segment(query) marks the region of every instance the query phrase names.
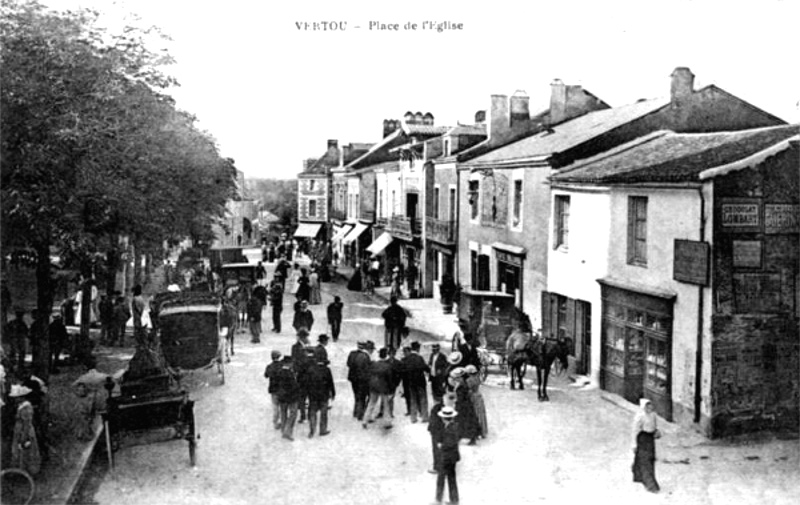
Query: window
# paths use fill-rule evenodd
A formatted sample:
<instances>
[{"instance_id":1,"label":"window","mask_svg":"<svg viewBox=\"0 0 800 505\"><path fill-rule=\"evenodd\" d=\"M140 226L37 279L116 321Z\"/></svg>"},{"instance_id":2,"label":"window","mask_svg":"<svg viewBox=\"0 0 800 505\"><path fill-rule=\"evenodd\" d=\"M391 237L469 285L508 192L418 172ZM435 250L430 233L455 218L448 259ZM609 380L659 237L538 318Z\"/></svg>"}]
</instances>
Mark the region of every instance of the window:
<instances>
[{"instance_id":1,"label":"window","mask_svg":"<svg viewBox=\"0 0 800 505\"><path fill-rule=\"evenodd\" d=\"M569 227L570 197L563 195L556 195L555 200L554 233L554 248L567 250L568 246Z\"/></svg>"},{"instance_id":2,"label":"window","mask_svg":"<svg viewBox=\"0 0 800 505\"><path fill-rule=\"evenodd\" d=\"M450 156L451 154L451 142L449 138L445 139L444 140L444 156Z\"/></svg>"},{"instance_id":3,"label":"window","mask_svg":"<svg viewBox=\"0 0 800 505\"><path fill-rule=\"evenodd\" d=\"M470 206L471 207L470 218L473 220L477 220L479 215L479 197L480 185L479 181L475 180L473 181L469 181L468 194Z\"/></svg>"},{"instance_id":4,"label":"window","mask_svg":"<svg viewBox=\"0 0 800 505\"><path fill-rule=\"evenodd\" d=\"M316 180L312 179L309 182L309 191L313 192L316 188L315 187Z\"/></svg>"},{"instance_id":5,"label":"window","mask_svg":"<svg viewBox=\"0 0 800 505\"><path fill-rule=\"evenodd\" d=\"M647 266L647 197L629 197L628 202L628 263L634 265Z\"/></svg>"},{"instance_id":6,"label":"window","mask_svg":"<svg viewBox=\"0 0 800 505\"><path fill-rule=\"evenodd\" d=\"M456 220L456 208L457 204L456 199L456 188L451 187L449 190L449 200L448 204L449 220L454 223Z\"/></svg>"},{"instance_id":7,"label":"window","mask_svg":"<svg viewBox=\"0 0 800 505\"><path fill-rule=\"evenodd\" d=\"M512 227L518 227L521 225L522 207L523 180L514 180L514 194L512 220Z\"/></svg>"},{"instance_id":8,"label":"window","mask_svg":"<svg viewBox=\"0 0 800 505\"><path fill-rule=\"evenodd\" d=\"M434 191L433 212L433 216L436 220L440 218L440 188L435 186Z\"/></svg>"},{"instance_id":9,"label":"window","mask_svg":"<svg viewBox=\"0 0 800 505\"><path fill-rule=\"evenodd\" d=\"M473 288L477 288L478 282L478 252L474 250L470 250L470 284Z\"/></svg>"},{"instance_id":10,"label":"window","mask_svg":"<svg viewBox=\"0 0 800 505\"><path fill-rule=\"evenodd\" d=\"M309 217L317 217L317 201L315 200L309 200L309 204L308 211Z\"/></svg>"}]
</instances>

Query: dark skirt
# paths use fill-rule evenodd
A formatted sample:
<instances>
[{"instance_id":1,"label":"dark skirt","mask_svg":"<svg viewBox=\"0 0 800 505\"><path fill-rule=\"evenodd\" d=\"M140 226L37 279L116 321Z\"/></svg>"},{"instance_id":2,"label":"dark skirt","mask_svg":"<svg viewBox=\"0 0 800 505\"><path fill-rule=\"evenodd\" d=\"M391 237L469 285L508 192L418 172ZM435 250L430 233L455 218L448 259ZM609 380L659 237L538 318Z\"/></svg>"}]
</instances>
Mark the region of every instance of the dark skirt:
<instances>
[{"instance_id":1,"label":"dark skirt","mask_svg":"<svg viewBox=\"0 0 800 505\"><path fill-rule=\"evenodd\" d=\"M637 442L635 456L632 468L634 482L642 482L648 491L656 492L660 489L655 476L655 438L653 433L642 431L637 435Z\"/></svg>"}]
</instances>

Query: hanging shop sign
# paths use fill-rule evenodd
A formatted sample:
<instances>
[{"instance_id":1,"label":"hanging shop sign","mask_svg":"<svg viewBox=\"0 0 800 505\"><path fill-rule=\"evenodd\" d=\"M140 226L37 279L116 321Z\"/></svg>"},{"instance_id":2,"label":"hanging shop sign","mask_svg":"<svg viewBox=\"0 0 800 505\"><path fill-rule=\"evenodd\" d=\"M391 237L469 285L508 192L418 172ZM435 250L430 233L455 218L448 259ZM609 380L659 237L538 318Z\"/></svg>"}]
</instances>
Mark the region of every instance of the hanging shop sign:
<instances>
[{"instance_id":1,"label":"hanging shop sign","mask_svg":"<svg viewBox=\"0 0 800 505\"><path fill-rule=\"evenodd\" d=\"M708 243L704 242L676 239L674 245L673 279L678 281L703 286L708 286L708 281L710 248Z\"/></svg>"}]
</instances>

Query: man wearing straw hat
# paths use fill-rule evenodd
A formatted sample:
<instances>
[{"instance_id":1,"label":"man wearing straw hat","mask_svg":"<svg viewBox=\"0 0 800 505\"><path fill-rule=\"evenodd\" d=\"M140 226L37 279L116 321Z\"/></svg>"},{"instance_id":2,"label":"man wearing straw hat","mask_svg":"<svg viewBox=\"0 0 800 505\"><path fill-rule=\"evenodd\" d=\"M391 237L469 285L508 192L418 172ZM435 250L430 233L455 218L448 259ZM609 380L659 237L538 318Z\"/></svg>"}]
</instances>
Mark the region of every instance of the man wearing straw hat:
<instances>
[{"instance_id":1,"label":"man wearing straw hat","mask_svg":"<svg viewBox=\"0 0 800 505\"><path fill-rule=\"evenodd\" d=\"M447 481L450 504L459 504L459 497L456 476L456 464L460 460L458 428L455 419L458 414L452 407L445 406L437 413L443 422L435 439L436 447L439 452L439 463L437 468L436 503L442 503L445 480Z\"/></svg>"}]
</instances>

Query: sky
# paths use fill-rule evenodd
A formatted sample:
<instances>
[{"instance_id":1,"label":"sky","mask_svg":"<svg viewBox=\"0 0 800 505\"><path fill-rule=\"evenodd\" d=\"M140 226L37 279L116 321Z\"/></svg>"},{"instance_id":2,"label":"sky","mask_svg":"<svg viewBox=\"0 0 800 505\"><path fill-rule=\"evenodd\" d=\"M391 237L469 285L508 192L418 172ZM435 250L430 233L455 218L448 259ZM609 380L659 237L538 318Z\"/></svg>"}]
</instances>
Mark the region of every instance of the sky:
<instances>
[{"instance_id":1,"label":"sky","mask_svg":"<svg viewBox=\"0 0 800 505\"><path fill-rule=\"evenodd\" d=\"M713 84L791 123L800 123L800 68L797 64L799 2L791 0L594 0L497 0L471 3L451 0L405 0L401 2L348 0L295 0L287 3L256 0L39 0L57 10L91 7L102 12L109 23L133 13L142 19L139 23L158 26L173 39L166 47L177 62L165 71L176 77L181 86L171 91L179 107L197 116L200 126L216 139L222 156L230 157L247 178L293 179L302 169L303 159L323 156L330 138L342 144L380 141L383 119L399 119L408 111L434 114L436 125L472 124L476 111L488 108L491 94L511 95L520 89L529 95L532 113L548 108L551 82L557 78L568 84L579 84L612 106L668 95L671 71L685 65L695 74L695 88Z\"/></svg>"}]
</instances>

